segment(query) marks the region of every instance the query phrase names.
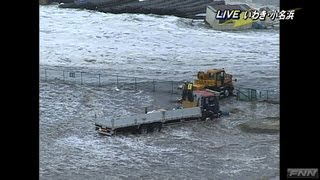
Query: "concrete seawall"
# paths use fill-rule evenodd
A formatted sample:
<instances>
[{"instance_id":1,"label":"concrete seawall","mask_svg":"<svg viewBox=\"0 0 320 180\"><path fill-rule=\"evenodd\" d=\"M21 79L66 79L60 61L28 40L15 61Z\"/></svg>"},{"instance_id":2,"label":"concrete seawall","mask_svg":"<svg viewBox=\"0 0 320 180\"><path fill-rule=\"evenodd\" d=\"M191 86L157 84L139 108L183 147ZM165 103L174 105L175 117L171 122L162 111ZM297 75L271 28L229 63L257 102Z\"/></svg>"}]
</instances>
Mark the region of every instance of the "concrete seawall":
<instances>
[{"instance_id":1,"label":"concrete seawall","mask_svg":"<svg viewBox=\"0 0 320 180\"><path fill-rule=\"evenodd\" d=\"M94 10L107 13L112 13L116 14L125 13L147 14L166 15L171 15L179 17L188 18L193 18L197 14L201 14L206 12L206 6L215 0L146 0L142 1L136 0L75 0L39 0L39 4L45 5L43 4L58 3L63 3L58 6L61 8L73 8ZM255 0L254 3L265 3L264 0ZM276 5L279 0L272 0L272 5ZM240 3L245 3L244 0L236 2ZM230 1L226 1L227 3Z\"/></svg>"},{"instance_id":2,"label":"concrete seawall","mask_svg":"<svg viewBox=\"0 0 320 180\"><path fill-rule=\"evenodd\" d=\"M39 4L42 5L47 5L53 3L72 3L75 1L73 0L39 0Z\"/></svg>"},{"instance_id":3,"label":"concrete seawall","mask_svg":"<svg viewBox=\"0 0 320 180\"><path fill-rule=\"evenodd\" d=\"M207 4L213 1L211 0L148 0L144 1L132 0L90 0L85 3L81 4L73 3L67 3L59 5L59 7L64 8L75 8L95 10L102 12L119 14L120 13L129 13L146 14L169 15L173 15L179 17L189 18L193 18L197 14L201 13L205 13Z\"/></svg>"}]
</instances>

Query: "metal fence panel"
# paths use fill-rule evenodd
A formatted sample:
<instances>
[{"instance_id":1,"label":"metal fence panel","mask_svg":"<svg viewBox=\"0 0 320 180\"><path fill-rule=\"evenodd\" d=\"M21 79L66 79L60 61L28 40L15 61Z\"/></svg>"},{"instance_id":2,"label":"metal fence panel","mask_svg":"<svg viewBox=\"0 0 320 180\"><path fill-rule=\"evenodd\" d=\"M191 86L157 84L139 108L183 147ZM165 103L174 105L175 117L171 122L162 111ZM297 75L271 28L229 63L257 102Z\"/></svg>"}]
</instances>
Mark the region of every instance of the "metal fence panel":
<instances>
[{"instance_id":1,"label":"metal fence panel","mask_svg":"<svg viewBox=\"0 0 320 180\"><path fill-rule=\"evenodd\" d=\"M236 91L237 99L243 101L271 101L278 102L279 100L279 93L275 91L267 90L258 90L250 88L244 88L240 87L242 88L237 88Z\"/></svg>"},{"instance_id":2,"label":"metal fence panel","mask_svg":"<svg viewBox=\"0 0 320 180\"><path fill-rule=\"evenodd\" d=\"M96 86L102 86L100 87L108 86L114 88L126 90L142 90L150 92L180 94L182 90L177 88L184 82L180 81L172 81L174 80L163 81L151 79L125 76L117 74L107 74L102 72L98 73L86 72L82 70L68 69L65 68L60 70L59 69L45 68L40 68L40 80L47 81L62 81L68 83L74 83L83 85ZM248 88L238 87L236 90L237 99L243 101L275 101L275 102L279 101L279 92L267 90L259 90Z\"/></svg>"}]
</instances>

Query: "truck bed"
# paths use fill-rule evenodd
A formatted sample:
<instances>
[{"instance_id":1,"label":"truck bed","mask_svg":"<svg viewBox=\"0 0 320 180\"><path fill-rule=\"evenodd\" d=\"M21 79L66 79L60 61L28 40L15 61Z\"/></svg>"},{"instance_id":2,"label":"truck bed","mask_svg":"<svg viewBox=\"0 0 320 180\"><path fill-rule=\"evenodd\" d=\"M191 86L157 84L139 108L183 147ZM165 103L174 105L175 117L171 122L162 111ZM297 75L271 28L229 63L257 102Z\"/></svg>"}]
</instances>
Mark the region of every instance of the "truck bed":
<instances>
[{"instance_id":1,"label":"truck bed","mask_svg":"<svg viewBox=\"0 0 320 180\"><path fill-rule=\"evenodd\" d=\"M157 123L158 122L164 123L181 119L200 118L202 114L201 113L201 109L198 107L192 107L194 108L190 108L162 111L149 113L147 114L142 114L124 117L121 117L117 119L113 119L109 120L105 119L101 119L96 122L96 125L103 127L101 128L106 128L114 130L120 128L130 127L133 126L137 126L145 124Z\"/></svg>"}]
</instances>

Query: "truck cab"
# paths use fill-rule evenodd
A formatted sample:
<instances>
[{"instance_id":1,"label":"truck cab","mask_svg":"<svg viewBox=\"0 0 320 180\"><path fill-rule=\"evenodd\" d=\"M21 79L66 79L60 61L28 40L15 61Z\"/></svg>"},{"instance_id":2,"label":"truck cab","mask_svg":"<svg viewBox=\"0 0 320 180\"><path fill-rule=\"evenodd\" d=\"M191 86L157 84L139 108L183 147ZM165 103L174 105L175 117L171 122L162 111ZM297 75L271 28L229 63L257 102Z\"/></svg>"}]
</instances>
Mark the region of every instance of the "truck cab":
<instances>
[{"instance_id":1,"label":"truck cab","mask_svg":"<svg viewBox=\"0 0 320 180\"><path fill-rule=\"evenodd\" d=\"M200 108L202 112L202 119L210 118L211 119L215 117L220 117L221 113L219 106L219 92L214 92L216 91L206 89L204 90L197 90L193 91L192 89L185 88L183 92L181 102L183 108L200 107Z\"/></svg>"}]
</instances>

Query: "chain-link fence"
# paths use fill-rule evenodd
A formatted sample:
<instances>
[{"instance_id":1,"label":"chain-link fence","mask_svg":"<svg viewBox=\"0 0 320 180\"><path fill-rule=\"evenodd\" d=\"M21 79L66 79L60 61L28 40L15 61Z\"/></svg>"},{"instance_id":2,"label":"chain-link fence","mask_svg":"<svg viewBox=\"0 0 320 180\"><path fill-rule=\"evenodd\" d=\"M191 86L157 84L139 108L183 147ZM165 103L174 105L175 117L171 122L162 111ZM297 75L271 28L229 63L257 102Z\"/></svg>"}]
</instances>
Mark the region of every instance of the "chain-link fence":
<instances>
[{"instance_id":1,"label":"chain-link fence","mask_svg":"<svg viewBox=\"0 0 320 180\"><path fill-rule=\"evenodd\" d=\"M177 88L184 83L181 81L172 81L174 80L163 81L152 79L134 77L119 75L118 74L114 75L103 73L95 73L83 71L75 69L64 69L62 70L46 68L40 68L40 79L46 81L61 81L65 83L74 83L84 85L104 87L113 87L118 89L127 90L142 90L152 92L156 92L176 94L181 94L181 89ZM260 90L249 88L238 87L234 90L238 100L245 101L256 101L279 102L279 92L268 90Z\"/></svg>"},{"instance_id":2,"label":"chain-link fence","mask_svg":"<svg viewBox=\"0 0 320 180\"><path fill-rule=\"evenodd\" d=\"M126 90L143 90L153 92L164 92L174 94L180 94L181 90L177 88L184 82L180 81L172 81L174 80L163 81L152 79L132 77L120 75L112 75L104 73L95 73L76 70L67 70L65 69L61 70L45 68L40 68L40 80L47 81L61 81L67 83L73 83L83 85L106 87L106 86Z\"/></svg>"},{"instance_id":3,"label":"chain-link fence","mask_svg":"<svg viewBox=\"0 0 320 180\"><path fill-rule=\"evenodd\" d=\"M267 90L259 90L250 88L246 88L238 87L237 89L236 87L236 92L237 100L248 101L260 101L275 102L279 102L279 92L275 91Z\"/></svg>"}]
</instances>

